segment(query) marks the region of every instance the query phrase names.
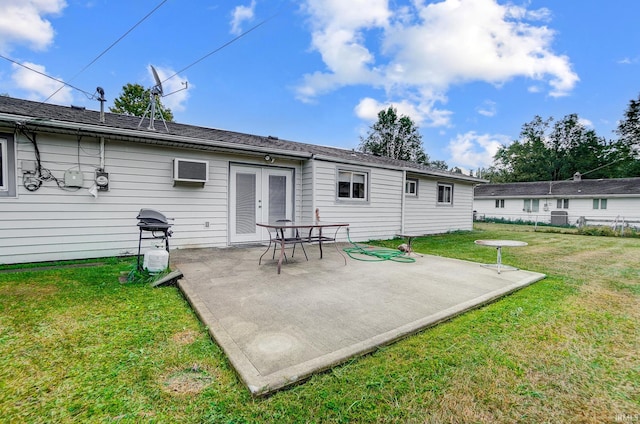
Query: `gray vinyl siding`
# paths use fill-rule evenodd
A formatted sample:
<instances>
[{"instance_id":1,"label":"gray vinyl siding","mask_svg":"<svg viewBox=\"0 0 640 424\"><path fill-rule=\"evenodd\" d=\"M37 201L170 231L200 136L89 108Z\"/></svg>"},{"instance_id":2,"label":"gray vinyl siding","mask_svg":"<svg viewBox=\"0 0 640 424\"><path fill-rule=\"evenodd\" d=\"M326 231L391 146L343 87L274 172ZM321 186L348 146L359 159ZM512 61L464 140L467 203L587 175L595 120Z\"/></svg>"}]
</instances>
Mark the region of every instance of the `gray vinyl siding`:
<instances>
[{"instance_id":1,"label":"gray vinyl siding","mask_svg":"<svg viewBox=\"0 0 640 424\"><path fill-rule=\"evenodd\" d=\"M471 184L423 178L418 178L418 196L405 196L405 225L404 232L410 234L435 234L458 230L472 230L473 224L472 219L473 188ZM451 205L437 205L437 186L438 182L453 185L453 200Z\"/></svg>"},{"instance_id":2,"label":"gray vinyl siding","mask_svg":"<svg viewBox=\"0 0 640 424\"><path fill-rule=\"evenodd\" d=\"M302 188L301 195L301 201L300 216L303 221L314 220L315 209L314 196L315 191L314 174L315 160L310 160L305 162L301 166L301 174L300 183Z\"/></svg>"},{"instance_id":3,"label":"gray vinyl siding","mask_svg":"<svg viewBox=\"0 0 640 424\"><path fill-rule=\"evenodd\" d=\"M346 222L350 224L350 234L353 241L392 238L401 230L401 206L403 181L402 171L338 164L331 162L316 161L316 205L320 210L321 219L325 221L338 222ZM337 169L343 169L367 172L369 176L368 189L368 197L367 201L345 200L337 198Z\"/></svg>"},{"instance_id":4,"label":"gray vinyl siding","mask_svg":"<svg viewBox=\"0 0 640 424\"><path fill-rule=\"evenodd\" d=\"M81 189L62 190L52 181L46 182L36 191L30 192L23 185L19 168L18 199L1 199L0 263L70 259L137 254L138 237L137 214L141 208L153 208L174 219L173 236L170 240L171 247L192 247L225 246L227 238L227 162L214 156L186 150L174 150L105 140L105 169L110 176L109 191L98 193L98 198L93 198L87 190L93 185L94 171L100 164L98 139L81 139L80 150L76 139L40 135L37 140L43 167L49 170L57 179L63 179L65 170L78 168L78 155L84 183ZM205 159L210 161L209 181L204 187L174 186L171 174L173 157ZM18 137L18 165L23 160L35 160L33 145L23 137ZM143 246L150 246L153 241L143 241Z\"/></svg>"},{"instance_id":5,"label":"gray vinyl siding","mask_svg":"<svg viewBox=\"0 0 640 424\"><path fill-rule=\"evenodd\" d=\"M0 198L0 264L129 255L137 253L139 232L136 217L141 208L153 208L174 219L170 241L171 248L227 247L228 243L228 194L230 162L264 166L264 162L247 156L223 155L214 153L105 140L105 171L109 173L109 192L98 192L98 199L91 196L88 190L93 184L95 170L100 164L99 139L82 138L79 150L77 140L73 137L39 135L37 139L43 167L62 180L66 169L78 169L78 151L84 182L82 189L68 191L61 189L52 181L44 183L37 191L31 192L22 186L22 173L19 168L18 198ZM173 185L172 173L173 159L177 158L209 160L209 181L203 186L180 184ZM294 206L298 215L302 207L301 165L296 161L278 161L278 166L294 169L296 183L294 187ZM22 136L17 138L18 167L25 160L35 160L33 144ZM143 252L157 241L142 240Z\"/></svg>"}]
</instances>

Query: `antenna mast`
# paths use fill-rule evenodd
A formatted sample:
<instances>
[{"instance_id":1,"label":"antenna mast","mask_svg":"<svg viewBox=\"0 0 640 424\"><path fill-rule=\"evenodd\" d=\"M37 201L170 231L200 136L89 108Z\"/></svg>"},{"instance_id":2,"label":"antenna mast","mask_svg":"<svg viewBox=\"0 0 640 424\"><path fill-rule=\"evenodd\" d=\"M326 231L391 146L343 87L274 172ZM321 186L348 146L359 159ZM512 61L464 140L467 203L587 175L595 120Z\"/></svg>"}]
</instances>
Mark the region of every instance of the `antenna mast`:
<instances>
[{"instance_id":1,"label":"antenna mast","mask_svg":"<svg viewBox=\"0 0 640 424\"><path fill-rule=\"evenodd\" d=\"M162 112L162 107L160 103L160 99L163 95L163 90L161 81L153 65L150 65L156 84L150 90L150 102L138 126L139 129L147 115L149 115L149 125L146 129L154 131L156 130L154 124L156 112L158 113L164 125L167 132L168 132L168 128Z\"/></svg>"}]
</instances>

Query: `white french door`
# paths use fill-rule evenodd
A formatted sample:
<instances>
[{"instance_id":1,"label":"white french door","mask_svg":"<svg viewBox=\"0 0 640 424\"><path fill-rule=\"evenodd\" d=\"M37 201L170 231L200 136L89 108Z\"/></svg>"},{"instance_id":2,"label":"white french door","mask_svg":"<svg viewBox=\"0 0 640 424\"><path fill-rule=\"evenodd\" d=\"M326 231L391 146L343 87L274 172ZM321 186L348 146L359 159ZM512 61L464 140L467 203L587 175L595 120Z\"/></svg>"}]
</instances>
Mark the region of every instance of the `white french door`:
<instances>
[{"instance_id":1,"label":"white french door","mask_svg":"<svg viewBox=\"0 0 640 424\"><path fill-rule=\"evenodd\" d=\"M230 168L229 222L230 238L230 243L238 243L257 242L268 238L267 231L256 226L256 222L265 222L283 219L293 219L293 170L287 169L258 167L232 164Z\"/></svg>"}]
</instances>

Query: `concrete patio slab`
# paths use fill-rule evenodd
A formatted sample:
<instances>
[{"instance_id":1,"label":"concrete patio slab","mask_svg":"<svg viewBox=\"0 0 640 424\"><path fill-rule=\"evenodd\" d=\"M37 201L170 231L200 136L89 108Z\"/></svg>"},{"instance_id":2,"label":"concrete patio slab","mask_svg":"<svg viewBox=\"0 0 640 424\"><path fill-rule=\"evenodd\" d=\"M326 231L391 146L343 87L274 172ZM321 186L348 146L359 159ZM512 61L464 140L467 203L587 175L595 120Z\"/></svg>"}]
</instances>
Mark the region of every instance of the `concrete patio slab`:
<instances>
[{"instance_id":1,"label":"concrete patio slab","mask_svg":"<svg viewBox=\"0 0 640 424\"><path fill-rule=\"evenodd\" d=\"M305 261L301 251L282 266L281 275L276 274L276 266L269 253L259 267L258 259L265 247L185 250L171 252L172 269L180 269L184 276L178 283L180 288L212 336L224 351L240 377L254 396L268 394L335 365L480 306L544 278L544 274L520 270L498 273L476 263L428 255L416 258L416 263L378 262L363 262L347 258L347 265L333 246L325 246L324 258L320 260L317 246L306 247L309 260Z\"/></svg>"}]
</instances>

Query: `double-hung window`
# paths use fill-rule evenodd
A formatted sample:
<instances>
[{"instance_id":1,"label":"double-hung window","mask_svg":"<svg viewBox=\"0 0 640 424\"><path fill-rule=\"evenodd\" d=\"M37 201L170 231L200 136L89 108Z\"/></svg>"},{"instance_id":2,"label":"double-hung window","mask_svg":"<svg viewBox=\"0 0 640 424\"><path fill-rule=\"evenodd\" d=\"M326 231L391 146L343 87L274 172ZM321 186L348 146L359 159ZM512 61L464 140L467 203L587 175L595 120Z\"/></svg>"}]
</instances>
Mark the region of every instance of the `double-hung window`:
<instances>
[{"instance_id":1,"label":"double-hung window","mask_svg":"<svg viewBox=\"0 0 640 424\"><path fill-rule=\"evenodd\" d=\"M453 205L453 184L437 183L437 205Z\"/></svg>"},{"instance_id":2,"label":"double-hung window","mask_svg":"<svg viewBox=\"0 0 640 424\"><path fill-rule=\"evenodd\" d=\"M495 208L504 208L505 206L505 199L496 199L495 202Z\"/></svg>"},{"instance_id":3,"label":"double-hung window","mask_svg":"<svg viewBox=\"0 0 640 424\"><path fill-rule=\"evenodd\" d=\"M557 199L557 209L568 209L569 207L569 199Z\"/></svg>"},{"instance_id":4,"label":"double-hung window","mask_svg":"<svg viewBox=\"0 0 640 424\"><path fill-rule=\"evenodd\" d=\"M417 196L418 194L418 180L413 178L407 178L405 184L405 194L408 196Z\"/></svg>"},{"instance_id":5,"label":"double-hung window","mask_svg":"<svg viewBox=\"0 0 640 424\"><path fill-rule=\"evenodd\" d=\"M7 189L8 166L7 151L7 145L8 143L6 139L0 137L0 191L6 191Z\"/></svg>"},{"instance_id":6,"label":"double-hung window","mask_svg":"<svg viewBox=\"0 0 640 424\"><path fill-rule=\"evenodd\" d=\"M16 194L16 184L15 153L14 142L13 137L0 134L0 197L14 197Z\"/></svg>"},{"instance_id":7,"label":"double-hung window","mask_svg":"<svg viewBox=\"0 0 640 424\"><path fill-rule=\"evenodd\" d=\"M523 211L528 212L539 212L539 199L524 199Z\"/></svg>"},{"instance_id":8,"label":"double-hung window","mask_svg":"<svg viewBox=\"0 0 640 424\"><path fill-rule=\"evenodd\" d=\"M368 173L364 172L347 170L338 170L338 198L340 199L367 200L367 195Z\"/></svg>"},{"instance_id":9,"label":"double-hung window","mask_svg":"<svg viewBox=\"0 0 640 424\"><path fill-rule=\"evenodd\" d=\"M593 209L607 209L607 199L593 199Z\"/></svg>"}]
</instances>

